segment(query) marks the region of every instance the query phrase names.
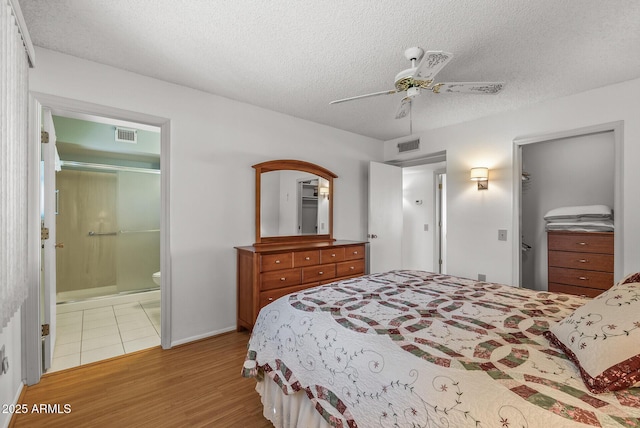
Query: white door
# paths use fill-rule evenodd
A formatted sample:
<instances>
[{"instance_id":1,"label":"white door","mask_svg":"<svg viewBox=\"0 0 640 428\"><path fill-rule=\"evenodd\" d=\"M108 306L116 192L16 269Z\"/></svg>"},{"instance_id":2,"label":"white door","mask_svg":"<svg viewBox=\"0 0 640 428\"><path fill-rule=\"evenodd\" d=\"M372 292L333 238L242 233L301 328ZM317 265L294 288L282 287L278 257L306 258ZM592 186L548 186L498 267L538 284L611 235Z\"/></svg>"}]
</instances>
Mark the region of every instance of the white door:
<instances>
[{"instance_id":1,"label":"white door","mask_svg":"<svg viewBox=\"0 0 640 428\"><path fill-rule=\"evenodd\" d=\"M49 325L49 335L44 337L43 344L43 372L51 367L55 344L56 332L56 212L57 201L55 179L56 151L55 147L56 137L51 112L48 108L43 108L43 130L49 134L49 143L41 144L42 161L43 165L41 181L41 187L43 208L41 213L43 226L49 230L49 238L43 240L42 263L41 262L42 272L41 323Z\"/></svg>"},{"instance_id":2,"label":"white door","mask_svg":"<svg viewBox=\"0 0 640 428\"><path fill-rule=\"evenodd\" d=\"M402 196L402 168L377 162L370 162L369 177L369 235L370 273L377 273L402 268L403 203Z\"/></svg>"}]
</instances>

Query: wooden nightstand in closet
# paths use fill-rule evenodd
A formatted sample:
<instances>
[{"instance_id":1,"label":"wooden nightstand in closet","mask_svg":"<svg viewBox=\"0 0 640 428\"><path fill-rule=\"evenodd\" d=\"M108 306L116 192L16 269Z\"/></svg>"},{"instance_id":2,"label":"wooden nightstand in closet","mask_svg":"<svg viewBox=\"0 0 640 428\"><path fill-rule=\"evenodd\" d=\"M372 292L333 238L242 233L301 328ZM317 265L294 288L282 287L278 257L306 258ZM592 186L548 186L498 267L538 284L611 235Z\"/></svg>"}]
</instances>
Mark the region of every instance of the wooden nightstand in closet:
<instances>
[{"instance_id":1,"label":"wooden nightstand in closet","mask_svg":"<svg viewBox=\"0 0 640 428\"><path fill-rule=\"evenodd\" d=\"M549 231L547 235L548 239L548 291L557 292L594 297L613 286L614 256L614 232L584 232L562 231Z\"/></svg>"}]
</instances>

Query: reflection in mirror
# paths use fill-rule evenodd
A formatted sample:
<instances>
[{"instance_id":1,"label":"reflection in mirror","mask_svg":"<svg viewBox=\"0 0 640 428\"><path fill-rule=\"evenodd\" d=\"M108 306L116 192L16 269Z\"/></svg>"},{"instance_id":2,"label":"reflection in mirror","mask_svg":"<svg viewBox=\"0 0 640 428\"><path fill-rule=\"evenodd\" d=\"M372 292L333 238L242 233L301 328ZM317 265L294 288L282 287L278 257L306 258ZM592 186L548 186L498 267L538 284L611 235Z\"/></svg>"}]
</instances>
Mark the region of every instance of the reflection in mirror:
<instances>
[{"instance_id":1,"label":"reflection in mirror","mask_svg":"<svg viewBox=\"0 0 640 428\"><path fill-rule=\"evenodd\" d=\"M261 203L260 235L264 237L329 234L329 181L319 176L302 171L290 170L280 170L263 173L261 179Z\"/></svg>"},{"instance_id":2,"label":"reflection in mirror","mask_svg":"<svg viewBox=\"0 0 640 428\"><path fill-rule=\"evenodd\" d=\"M309 162L298 160L285 159L264 162L254 165L256 184L255 224L256 240L254 245L259 246L264 245L333 242L333 182L337 175L323 167Z\"/></svg>"}]
</instances>

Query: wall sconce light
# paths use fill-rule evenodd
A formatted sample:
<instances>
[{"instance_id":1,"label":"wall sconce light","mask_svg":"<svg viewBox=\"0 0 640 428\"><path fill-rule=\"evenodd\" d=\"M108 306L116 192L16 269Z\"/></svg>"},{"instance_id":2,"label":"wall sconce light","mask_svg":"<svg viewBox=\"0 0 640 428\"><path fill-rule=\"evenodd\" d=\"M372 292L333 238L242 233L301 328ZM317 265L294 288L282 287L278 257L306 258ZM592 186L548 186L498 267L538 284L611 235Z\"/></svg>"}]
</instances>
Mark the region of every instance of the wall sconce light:
<instances>
[{"instance_id":1,"label":"wall sconce light","mask_svg":"<svg viewBox=\"0 0 640 428\"><path fill-rule=\"evenodd\" d=\"M319 187L319 194L324 198L328 198L329 192L329 188L327 187Z\"/></svg>"},{"instance_id":2,"label":"wall sconce light","mask_svg":"<svg viewBox=\"0 0 640 428\"><path fill-rule=\"evenodd\" d=\"M470 180L477 181L477 186L478 190L484 190L488 189L488 168L482 167L477 167L470 170Z\"/></svg>"}]
</instances>

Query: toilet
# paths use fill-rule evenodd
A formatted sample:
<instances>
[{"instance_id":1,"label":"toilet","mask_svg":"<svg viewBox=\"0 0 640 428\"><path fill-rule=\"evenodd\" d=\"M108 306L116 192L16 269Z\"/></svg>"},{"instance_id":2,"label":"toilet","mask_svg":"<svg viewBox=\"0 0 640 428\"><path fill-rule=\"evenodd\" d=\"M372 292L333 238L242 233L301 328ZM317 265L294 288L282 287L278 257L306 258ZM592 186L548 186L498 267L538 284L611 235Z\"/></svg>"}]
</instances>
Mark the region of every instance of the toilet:
<instances>
[{"instance_id":1,"label":"toilet","mask_svg":"<svg viewBox=\"0 0 640 428\"><path fill-rule=\"evenodd\" d=\"M159 287L161 284L161 273L160 271L155 273L152 276L152 278L155 284L157 284Z\"/></svg>"}]
</instances>

